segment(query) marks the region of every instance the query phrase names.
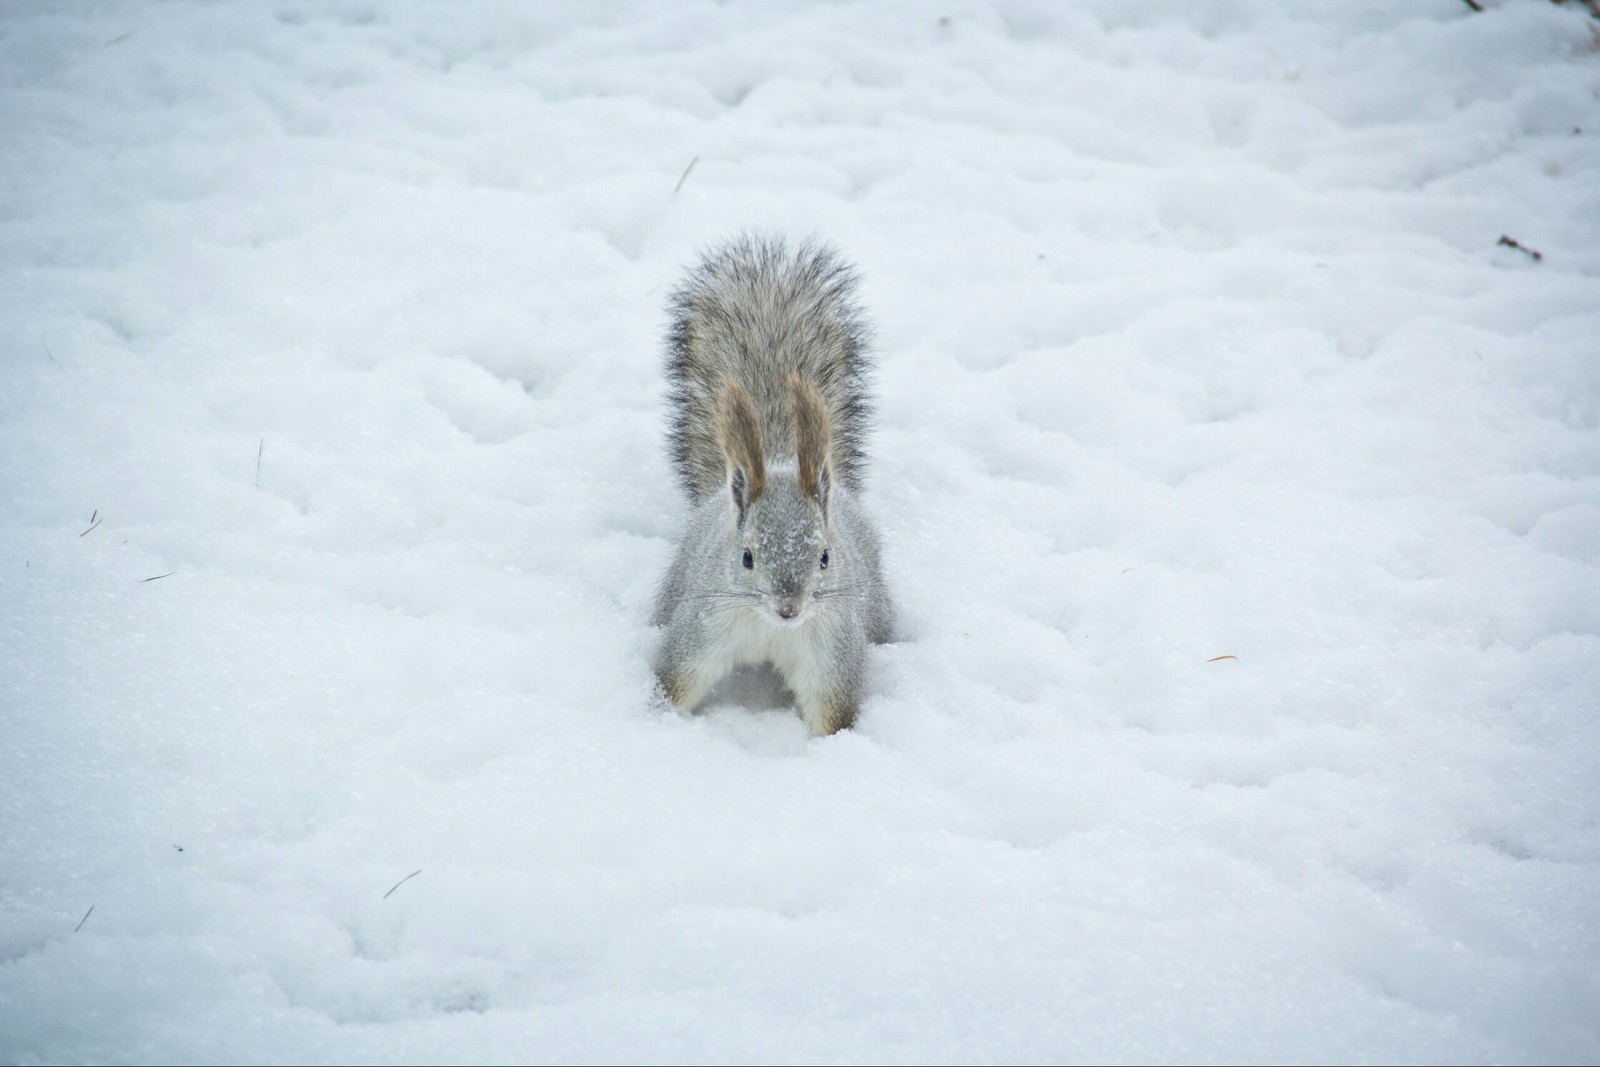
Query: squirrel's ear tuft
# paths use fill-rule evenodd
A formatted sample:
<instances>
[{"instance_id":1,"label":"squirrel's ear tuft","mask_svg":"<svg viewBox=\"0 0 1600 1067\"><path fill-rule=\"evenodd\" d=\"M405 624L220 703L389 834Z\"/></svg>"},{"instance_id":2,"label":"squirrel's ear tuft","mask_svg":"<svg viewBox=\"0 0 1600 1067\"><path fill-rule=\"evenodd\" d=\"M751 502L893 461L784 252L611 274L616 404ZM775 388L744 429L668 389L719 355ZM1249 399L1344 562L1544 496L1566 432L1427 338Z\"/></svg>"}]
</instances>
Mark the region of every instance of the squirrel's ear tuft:
<instances>
[{"instance_id":1,"label":"squirrel's ear tuft","mask_svg":"<svg viewBox=\"0 0 1600 1067\"><path fill-rule=\"evenodd\" d=\"M759 424L750 397L738 383L728 382L718 399L716 418L717 440L727 462L729 485L739 519L742 524L747 506L763 494L765 486L764 455Z\"/></svg>"},{"instance_id":2,"label":"squirrel's ear tuft","mask_svg":"<svg viewBox=\"0 0 1600 1067\"><path fill-rule=\"evenodd\" d=\"M825 404L814 388L796 373L791 373L788 381L795 412L796 449L801 490L827 511L831 478L829 468L832 441L831 424Z\"/></svg>"}]
</instances>

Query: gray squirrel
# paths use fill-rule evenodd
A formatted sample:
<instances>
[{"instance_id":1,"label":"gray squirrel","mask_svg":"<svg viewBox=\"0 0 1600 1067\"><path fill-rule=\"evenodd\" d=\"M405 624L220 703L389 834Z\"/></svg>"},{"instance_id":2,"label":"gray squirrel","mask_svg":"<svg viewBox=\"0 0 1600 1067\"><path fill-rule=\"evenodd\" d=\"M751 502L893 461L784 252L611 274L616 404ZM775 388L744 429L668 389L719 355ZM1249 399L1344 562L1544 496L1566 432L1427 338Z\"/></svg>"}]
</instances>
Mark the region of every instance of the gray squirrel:
<instances>
[{"instance_id":1,"label":"gray squirrel","mask_svg":"<svg viewBox=\"0 0 1600 1067\"><path fill-rule=\"evenodd\" d=\"M868 328L854 300L855 274L834 252L809 241L792 250L779 238L746 235L709 252L670 296L667 378L672 409L668 440L671 457L693 510L656 600L653 624L665 628L654 669L670 701L690 711L736 666L769 664L781 675L813 735L830 734L854 724L863 692L867 644L889 640L893 613L881 572L879 540L859 501L864 434L870 414L865 351Z\"/></svg>"}]
</instances>

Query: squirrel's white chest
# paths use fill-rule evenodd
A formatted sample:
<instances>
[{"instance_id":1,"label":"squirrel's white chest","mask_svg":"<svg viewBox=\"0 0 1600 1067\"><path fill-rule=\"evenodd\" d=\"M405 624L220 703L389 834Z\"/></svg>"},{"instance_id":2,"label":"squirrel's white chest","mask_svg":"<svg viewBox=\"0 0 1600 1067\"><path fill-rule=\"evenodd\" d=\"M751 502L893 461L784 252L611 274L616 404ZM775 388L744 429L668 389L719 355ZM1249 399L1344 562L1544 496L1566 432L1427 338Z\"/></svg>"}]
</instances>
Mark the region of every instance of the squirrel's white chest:
<instances>
[{"instance_id":1,"label":"squirrel's white chest","mask_svg":"<svg viewBox=\"0 0 1600 1067\"><path fill-rule=\"evenodd\" d=\"M818 670L827 654L830 623L827 613L815 610L800 623L792 625L780 624L757 610L743 610L729 620L725 650L727 668L770 663L794 683Z\"/></svg>"}]
</instances>

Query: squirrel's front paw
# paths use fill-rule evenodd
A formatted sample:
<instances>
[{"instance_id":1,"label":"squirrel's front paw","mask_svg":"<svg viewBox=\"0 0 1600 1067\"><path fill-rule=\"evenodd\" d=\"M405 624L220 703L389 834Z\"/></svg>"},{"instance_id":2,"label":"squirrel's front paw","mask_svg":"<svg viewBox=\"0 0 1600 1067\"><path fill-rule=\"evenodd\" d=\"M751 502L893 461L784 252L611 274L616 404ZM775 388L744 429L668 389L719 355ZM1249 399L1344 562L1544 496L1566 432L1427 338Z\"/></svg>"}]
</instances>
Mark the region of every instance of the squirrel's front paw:
<instances>
[{"instance_id":1,"label":"squirrel's front paw","mask_svg":"<svg viewBox=\"0 0 1600 1067\"><path fill-rule=\"evenodd\" d=\"M686 687L680 682L676 682L668 675L658 672L656 676L655 694L658 699L680 710L685 710L685 702L683 698L687 695L685 691Z\"/></svg>"},{"instance_id":2,"label":"squirrel's front paw","mask_svg":"<svg viewBox=\"0 0 1600 1067\"><path fill-rule=\"evenodd\" d=\"M715 678L702 677L700 672L675 669L668 665L658 664L656 668L657 688L670 703L685 714L692 711L707 695L715 682Z\"/></svg>"},{"instance_id":3,"label":"squirrel's front paw","mask_svg":"<svg viewBox=\"0 0 1600 1067\"><path fill-rule=\"evenodd\" d=\"M826 736L854 726L858 712L858 702L846 699L825 699L815 703L809 703L801 709L803 717L813 737Z\"/></svg>"}]
</instances>

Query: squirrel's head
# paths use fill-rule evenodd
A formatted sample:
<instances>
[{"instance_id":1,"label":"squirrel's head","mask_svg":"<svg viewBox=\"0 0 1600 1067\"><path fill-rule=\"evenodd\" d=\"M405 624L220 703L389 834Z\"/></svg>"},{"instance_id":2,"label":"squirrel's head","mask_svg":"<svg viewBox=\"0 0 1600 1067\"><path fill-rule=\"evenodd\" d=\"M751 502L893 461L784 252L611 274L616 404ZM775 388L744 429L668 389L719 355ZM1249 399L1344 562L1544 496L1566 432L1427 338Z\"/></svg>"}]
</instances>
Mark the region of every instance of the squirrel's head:
<instances>
[{"instance_id":1,"label":"squirrel's head","mask_svg":"<svg viewBox=\"0 0 1600 1067\"><path fill-rule=\"evenodd\" d=\"M779 624L801 624L826 588L830 564L832 471L830 466L831 430L826 408L814 389L797 375L791 375L788 384L793 406L796 450L795 464L781 463L769 468L765 460L759 423L749 396L738 384L728 383L717 401L717 438L727 462L730 531L728 569L731 584L761 602Z\"/></svg>"}]
</instances>

